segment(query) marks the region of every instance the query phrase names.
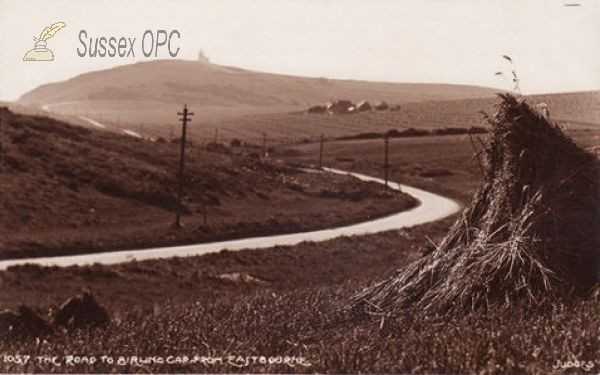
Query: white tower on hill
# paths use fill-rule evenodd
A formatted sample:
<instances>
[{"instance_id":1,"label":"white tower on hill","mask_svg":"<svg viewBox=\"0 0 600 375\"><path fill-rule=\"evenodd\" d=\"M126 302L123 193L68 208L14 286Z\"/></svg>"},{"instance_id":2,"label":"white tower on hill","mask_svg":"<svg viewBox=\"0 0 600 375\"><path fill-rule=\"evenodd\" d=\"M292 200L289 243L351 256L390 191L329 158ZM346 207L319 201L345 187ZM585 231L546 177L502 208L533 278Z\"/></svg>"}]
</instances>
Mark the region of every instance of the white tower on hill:
<instances>
[{"instance_id":1,"label":"white tower on hill","mask_svg":"<svg viewBox=\"0 0 600 375\"><path fill-rule=\"evenodd\" d=\"M210 62L208 58L204 53L202 49L200 49L198 55L198 62L201 63L205 64L209 64Z\"/></svg>"}]
</instances>

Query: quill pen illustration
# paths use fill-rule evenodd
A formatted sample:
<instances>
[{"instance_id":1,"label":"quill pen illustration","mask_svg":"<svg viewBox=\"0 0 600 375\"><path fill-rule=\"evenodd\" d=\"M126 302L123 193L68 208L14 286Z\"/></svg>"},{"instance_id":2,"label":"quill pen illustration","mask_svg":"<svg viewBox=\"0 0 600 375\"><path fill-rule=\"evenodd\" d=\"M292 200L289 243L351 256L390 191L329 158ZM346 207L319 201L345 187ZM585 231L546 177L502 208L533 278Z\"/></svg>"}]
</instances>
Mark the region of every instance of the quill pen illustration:
<instances>
[{"instance_id":1,"label":"quill pen illustration","mask_svg":"<svg viewBox=\"0 0 600 375\"><path fill-rule=\"evenodd\" d=\"M59 30L67 25L63 22L57 22L48 27L44 29L39 38L34 37L35 44L35 48L27 52L22 61L54 61L54 56L52 51L46 48L46 41L53 36Z\"/></svg>"},{"instance_id":2,"label":"quill pen illustration","mask_svg":"<svg viewBox=\"0 0 600 375\"><path fill-rule=\"evenodd\" d=\"M53 24L49 27L46 27L42 33L41 34L39 40L41 41L45 41L53 36L55 33L66 25L64 22L58 22Z\"/></svg>"}]
</instances>

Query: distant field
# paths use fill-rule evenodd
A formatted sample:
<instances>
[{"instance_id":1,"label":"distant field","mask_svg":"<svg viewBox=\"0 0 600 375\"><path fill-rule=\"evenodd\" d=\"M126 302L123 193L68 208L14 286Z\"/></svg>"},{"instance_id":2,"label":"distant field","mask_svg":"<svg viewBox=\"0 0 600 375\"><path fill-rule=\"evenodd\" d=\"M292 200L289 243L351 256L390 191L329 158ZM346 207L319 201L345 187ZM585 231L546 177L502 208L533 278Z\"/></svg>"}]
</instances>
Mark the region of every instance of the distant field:
<instances>
[{"instance_id":1,"label":"distant field","mask_svg":"<svg viewBox=\"0 0 600 375\"><path fill-rule=\"evenodd\" d=\"M485 119L482 111L491 115L494 111L494 104L499 102L499 98L486 98L449 101L440 101L409 103L402 105L398 111L377 111L343 115L309 114L302 112L279 114L267 114L241 117L224 120L217 124L211 124L214 128L218 128L221 133L242 138L255 138L262 133L266 133L268 138L290 142L296 139L306 139L313 140L324 134L326 138L334 138L368 132L385 132L392 129L403 130L410 128L423 129L435 129L455 127L462 128L485 126ZM553 120L570 124L569 129L600 128L600 92L583 93L561 94L533 96L527 99L533 104L544 103L548 105Z\"/></svg>"},{"instance_id":2,"label":"distant field","mask_svg":"<svg viewBox=\"0 0 600 375\"><path fill-rule=\"evenodd\" d=\"M190 134L205 141L212 140L227 142L235 138L249 142L260 143L264 134L270 144L298 142L304 140L316 140L322 133L327 138L334 138L368 132L385 132L392 129L403 130L410 128L422 129L459 128L467 128L486 125L482 111L492 115L494 111L494 104L499 102L497 98L409 103L402 105L399 111L376 111L347 115L308 114L303 109L294 112L278 113L282 108L272 108L273 114L252 114L252 109L240 110L230 117L214 121L210 113L219 109L189 106L195 115L189 128ZM600 129L600 92L562 94L535 96L529 98L531 103L546 103L550 109L551 117L557 121L568 123L571 129L594 128ZM179 130L175 114L181 108L172 108L168 111L163 111L160 106L137 113L128 112L103 114L81 111L91 116L96 116L116 126L129 126L146 133L169 138L173 132L176 136ZM168 125L156 123L159 118Z\"/></svg>"},{"instance_id":3,"label":"distant field","mask_svg":"<svg viewBox=\"0 0 600 375\"><path fill-rule=\"evenodd\" d=\"M483 144L487 143L488 134L479 134L472 137L468 135L456 135L403 138L390 138L389 143L389 176L390 180L399 182L434 191L465 202L471 197L481 182L483 161L485 157L482 152ZM370 139L368 140L336 141L331 140L324 142L323 165L364 173L382 178L384 174L384 139ZM318 165L319 161L320 144L316 142L275 146L273 156L289 163L298 163L304 165ZM567 133L582 147L592 149L599 146L600 127L586 127L576 126L571 131L569 127Z\"/></svg>"},{"instance_id":4,"label":"distant field","mask_svg":"<svg viewBox=\"0 0 600 375\"><path fill-rule=\"evenodd\" d=\"M347 115L307 114L307 104L283 104L259 107L238 105L234 106L204 105L188 101L188 107L194 114L188 128L189 135L198 141L228 143L235 139L261 146L265 138L269 146L284 143L295 143L317 140L322 134L328 139L371 132L383 133L393 129L401 131L411 128L428 130L447 128L468 128L485 126L484 112L492 115L494 111L494 104L499 102L499 98L490 98L415 102L401 104L400 110L372 111ZM163 138L167 140L179 137L181 129L177 114L182 110L182 105L167 101L149 100L144 101L128 100L90 100L83 102L76 102L50 106L53 116L88 127L92 126L79 117L83 116L105 124L108 130L120 132L131 130L147 138ZM546 102L553 120L566 124L570 131L593 130L596 137L600 126L600 91L530 96L528 100L534 104ZM38 114L48 113L40 109L14 106L15 110Z\"/></svg>"},{"instance_id":5,"label":"distant field","mask_svg":"<svg viewBox=\"0 0 600 375\"><path fill-rule=\"evenodd\" d=\"M470 139L468 135L459 136L437 136L410 138L390 139L389 148L389 179L395 181L434 191L465 202L480 184L482 174ZM323 165L365 173L382 178L384 174L384 140L358 140L356 141L333 141L324 143ZM319 158L319 143L283 146L275 149L274 157L282 159L289 163L299 163L305 165L317 165ZM481 145L476 143L476 149L481 150Z\"/></svg>"}]
</instances>

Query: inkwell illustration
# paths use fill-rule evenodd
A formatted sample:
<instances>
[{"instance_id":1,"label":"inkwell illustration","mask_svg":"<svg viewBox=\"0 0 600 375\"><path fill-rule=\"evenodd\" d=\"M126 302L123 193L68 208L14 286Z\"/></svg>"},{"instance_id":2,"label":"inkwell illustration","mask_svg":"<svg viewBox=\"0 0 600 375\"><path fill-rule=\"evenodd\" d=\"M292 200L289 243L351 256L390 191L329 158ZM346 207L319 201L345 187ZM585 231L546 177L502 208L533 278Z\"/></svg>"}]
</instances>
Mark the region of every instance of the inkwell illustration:
<instances>
[{"instance_id":1,"label":"inkwell illustration","mask_svg":"<svg viewBox=\"0 0 600 375\"><path fill-rule=\"evenodd\" d=\"M34 37L35 44L35 48L27 52L22 61L54 61L54 56L52 51L46 48L46 41L53 36L55 33L66 25L64 22L57 22L50 26L45 28L41 34L39 38Z\"/></svg>"}]
</instances>

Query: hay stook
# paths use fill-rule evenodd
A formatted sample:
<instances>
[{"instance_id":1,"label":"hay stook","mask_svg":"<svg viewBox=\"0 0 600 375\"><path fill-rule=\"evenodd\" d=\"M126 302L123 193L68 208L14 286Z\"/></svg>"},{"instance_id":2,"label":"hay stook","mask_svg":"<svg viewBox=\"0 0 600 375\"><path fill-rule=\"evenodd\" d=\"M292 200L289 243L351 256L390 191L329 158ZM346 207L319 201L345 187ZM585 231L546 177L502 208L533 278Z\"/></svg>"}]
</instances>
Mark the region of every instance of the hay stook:
<instances>
[{"instance_id":1,"label":"hay stook","mask_svg":"<svg viewBox=\"0 0 600 375\"><path fill-rule=\"evenodd\" d=\"M493 128L486 151L486 172L480 189L456 221L445 238L434 251L397 272L394 276L366 289L354 298L354 306L363 306L369 313L392 314L406 308L414 308L426 315L442 315L452 312L466 312L495 307L522 306L536 308L572 293L585 293L598 281L600 242L600 163L594 155L577 146L560 127L537 112L522 99L503 93L495 115L486 119Z\"/></svg>"}]
</instances>

